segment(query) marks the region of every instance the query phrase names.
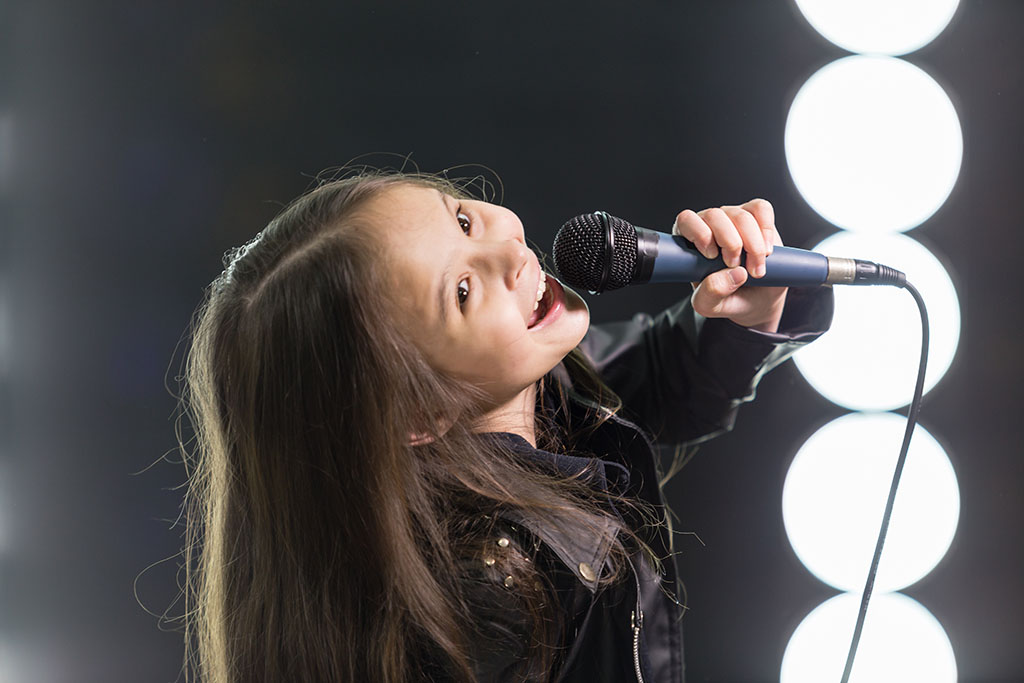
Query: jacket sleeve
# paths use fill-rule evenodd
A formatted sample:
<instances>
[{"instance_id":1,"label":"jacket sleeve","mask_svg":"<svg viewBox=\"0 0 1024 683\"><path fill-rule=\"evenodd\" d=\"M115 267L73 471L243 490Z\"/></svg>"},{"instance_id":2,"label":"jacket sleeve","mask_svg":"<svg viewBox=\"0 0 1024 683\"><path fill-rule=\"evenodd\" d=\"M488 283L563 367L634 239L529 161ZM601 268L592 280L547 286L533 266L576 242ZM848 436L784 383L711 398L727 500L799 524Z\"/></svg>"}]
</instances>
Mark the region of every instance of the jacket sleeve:
<instances>
[{"instance_id":1,"label":"jacket sleeve","mask_svg":"<svg viewBox=\"0 0 1024 683\"><path fill-rule=\"evenodd\" d=\"M778 333L766 333L744 328L724 319L705 319L694 311L689 297L655 317L640 313L627 322L592 326L580 346L606 384L622 398L626 416L638 422L663 443L691 443L703 441L732 428L740 404L754 399L757 384L766 373L788 359L800 347L818 338L830 326L834 305L831 287L790 288Z\"/></svg>"}]
</instances>

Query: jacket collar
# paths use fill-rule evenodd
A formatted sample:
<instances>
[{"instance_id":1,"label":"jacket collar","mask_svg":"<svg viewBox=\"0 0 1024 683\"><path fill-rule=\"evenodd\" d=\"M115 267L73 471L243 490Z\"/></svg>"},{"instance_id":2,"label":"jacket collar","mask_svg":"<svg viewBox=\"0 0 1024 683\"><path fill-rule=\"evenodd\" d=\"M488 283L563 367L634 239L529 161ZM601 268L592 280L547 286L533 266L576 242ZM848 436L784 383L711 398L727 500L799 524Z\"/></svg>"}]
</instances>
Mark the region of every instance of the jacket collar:
<instances>
[{"instance_id":1,"label":"jacket collar","mask_svg":"<svg viewBox=\"0 0 1024 683\"><path fill-rule=\"evenodd\" d=\"M548 519L540 520L521 510L510 508L500 514L512 523L520 525L531 532L554 552L564 564L591 593L597 592L599 577L603 574L615 534L612 520L602 520L601 527L582 534L574 532L577 525L552 523ZM509 433L496 433L491 436L518 456L567 477L581 476L595 489L605 491L609 489L609 471L615 473L615 484L619 483L622 476L628 482L628 471L621 465L599 459L557 454L534 447L521 436Z\"/></svg>"}]
</instances>

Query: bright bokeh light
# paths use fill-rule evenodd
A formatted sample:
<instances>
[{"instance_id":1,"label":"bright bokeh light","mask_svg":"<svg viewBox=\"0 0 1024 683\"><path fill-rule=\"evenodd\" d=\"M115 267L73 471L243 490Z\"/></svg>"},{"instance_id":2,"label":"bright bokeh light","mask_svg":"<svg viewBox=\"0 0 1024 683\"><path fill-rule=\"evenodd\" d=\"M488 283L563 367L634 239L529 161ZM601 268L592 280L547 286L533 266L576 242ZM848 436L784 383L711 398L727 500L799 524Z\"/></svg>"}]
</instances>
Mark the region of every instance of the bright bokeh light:
<instances>
[{"instance_id":1,"label":"bright bokeh light","mask_svg":"<svg viewBox=\"0 0 1024 683\"><path fill-rule=\"evenodd\" d=\"M885 57L852 56L827 64L808 80L793 99L785 130L785 148L788 167L798 190L811 207L831 223L848 230L881 233L909 230L926 220L945 202L958 176L962 154L962 134L957 114L945 91L924 71L902 60Z\"/></svg>"},{"instance_id":2,"label":"bright bokeh light","mask_svg":"<svg viewBox=\"0 0 1024 683\"><path fill-rule=\"evenodd\" d=\"M870 54L899 55L917 50L932 41L951 21L960 0L801 0L796 0L796 4L813 28L831 42L851 52Z\"/></svg>"},{"instance_id":3,"label":"bright bokeh light","mask_svg":"<svg viewBox=\"0 0 1024 683\"><path fill-rule=\"evenodd\" d=\"M845 415L823 426L802 445L787 473L783 490L782 509L786 533L799 560L820 580L840 590L858 592L864 588L905 427L905 417L890 413ZM956 475L942 446L919 424L912 438L876 579L877 591L900 590L927 575L947 552L957 527L960 501Z\"/></svg>"},{"instance_id":4,"label":"bright bokeh light","mask_svg":"<svg viewBox=\"0 0 1024 683\"><path fill-rule=\"evenodd\" d=\"M870 603L849 683L955 683L957 679L957 666L950 641L941 625L929 611L915 600L900 594L874 595ZM841 680L856 620L860 598L859 594L842 594L824 602L807 615L794 632L784 653L780 673L780 683L818 683Z\"/></svg>"},{"instance_id":5,"label":"bright bokeh light","mask_svg":"<svg viewBox=\"0 0 1024 683\"><path fill-rule=\"evenodd\" d=\"M831 329L816 342L800 350L794 357L795 364L808 382L827 399L853 410L889 410L908 404L912 397L920 360L921 324L917 307L911 296L900 288L880 286L835 286L836 311ZM925 391L933 388L949 368L956 352L960 333L960 310L956 290L944 266L919 242L901 234L874 236L846 232L829 237L813 248L823 254L870 260L903 271L925 299L930 325L930 343Z\"/></svg>"}]
</instances>

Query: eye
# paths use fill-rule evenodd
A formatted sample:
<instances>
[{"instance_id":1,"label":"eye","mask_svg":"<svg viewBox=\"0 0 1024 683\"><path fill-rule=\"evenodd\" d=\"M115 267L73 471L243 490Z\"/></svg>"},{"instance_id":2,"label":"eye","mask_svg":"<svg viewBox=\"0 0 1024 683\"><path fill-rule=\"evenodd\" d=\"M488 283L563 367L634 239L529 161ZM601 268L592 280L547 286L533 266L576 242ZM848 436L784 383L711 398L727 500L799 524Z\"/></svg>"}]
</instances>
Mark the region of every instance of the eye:
<instances>
[{"instance_id":1,"label":"eye","mask_svg":"<svg viewBox=\"0 0 1024 683\"><path fill-rule=\"evenodd\" d=\"M469 234L471 226L471 222L469 217L462 211L458 211L456 215L458 222L464 233Z\"/></svg>"},{"instance_id":2,"label":"eye","mask_svg":"<svg viewBox=\"0 0 1024 683\"><path fill-rule=\"evenodd\" d=\"M468 278L464 278L457 284L457 296L460 309L464 306L469 294L469 289Z\"/></svg>"}]
</instances>

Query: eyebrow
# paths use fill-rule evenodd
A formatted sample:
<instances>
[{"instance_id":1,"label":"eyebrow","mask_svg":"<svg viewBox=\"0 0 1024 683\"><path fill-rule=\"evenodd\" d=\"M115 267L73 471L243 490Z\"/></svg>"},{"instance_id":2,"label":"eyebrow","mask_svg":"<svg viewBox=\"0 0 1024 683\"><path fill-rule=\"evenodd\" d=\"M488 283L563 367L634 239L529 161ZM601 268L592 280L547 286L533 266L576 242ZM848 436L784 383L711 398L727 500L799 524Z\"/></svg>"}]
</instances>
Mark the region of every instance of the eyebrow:
<instances>
[{"instance_id":1,"label":"eyebrow","mask_svg":"<svg viewBox=\"0 0 1024 683\"><path fill-rule=\"evenodd\" d=\"M451 269L446 266L441 276L440 285L438 289L439 301L441 320L443 324L447 323L448 300L450 300L448 294Z\"/></svg>"},{"instance_id":2,"label":"eyebrow","mask_svg":"<svg viewBox=\"0 0 1024 683\"><path fill-rule=\"evenodd\" d=\"M450 300L448 287L451 277L451 268L449 263L443 270L440 281L438 291L439 304L442 324L447 324L448 303ZM446 196L441 190L435 188L439 198L443 204L446 212L450 211Z\"/></svg>"}]
</instances>

